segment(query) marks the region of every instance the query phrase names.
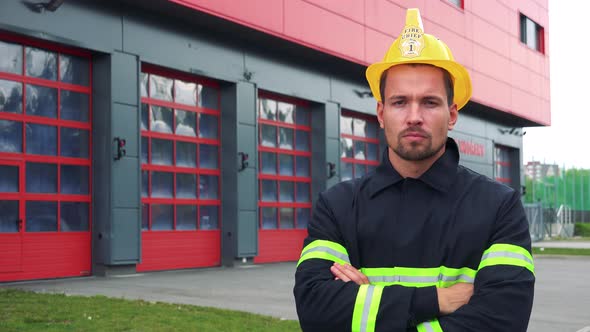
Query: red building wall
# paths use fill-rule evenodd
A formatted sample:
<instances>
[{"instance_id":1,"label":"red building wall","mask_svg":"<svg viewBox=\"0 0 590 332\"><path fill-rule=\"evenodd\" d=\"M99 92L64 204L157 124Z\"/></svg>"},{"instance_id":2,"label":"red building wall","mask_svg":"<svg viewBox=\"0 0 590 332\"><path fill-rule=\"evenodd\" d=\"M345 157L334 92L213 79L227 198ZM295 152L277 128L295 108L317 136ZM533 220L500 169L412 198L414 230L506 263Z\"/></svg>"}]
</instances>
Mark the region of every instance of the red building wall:
<instances>
[{"instance_id":1,"label":"red building wall","mask_svg":"<svg viewBox=\"0 0 590 332\"><path fill-rule=\"evenodd\" d=\"M402 27L405 20L405 10L409 7L420 8L426 32L434 35L445 41L453 51L456 59L470 70L474 88L473 101L546 125L550 124L548 21L548 0L464 0L464 8L460 9L445 0L251 0L245 1L223 0L168 0L201 11L202 11L359 64L365 65L381 60L387 49ZM544 28L545 54L533 50L520 42L520 12Z\"/></svg>"}]
</instances>

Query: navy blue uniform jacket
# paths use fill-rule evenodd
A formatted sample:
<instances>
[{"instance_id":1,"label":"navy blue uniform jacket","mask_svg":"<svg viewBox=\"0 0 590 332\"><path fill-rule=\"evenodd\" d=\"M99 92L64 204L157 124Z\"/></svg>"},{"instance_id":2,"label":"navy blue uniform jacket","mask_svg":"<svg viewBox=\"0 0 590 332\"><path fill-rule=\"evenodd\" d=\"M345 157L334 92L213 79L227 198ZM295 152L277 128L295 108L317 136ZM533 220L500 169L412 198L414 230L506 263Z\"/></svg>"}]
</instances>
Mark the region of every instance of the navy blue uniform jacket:
<instances>
[{"instance_id":1,"label":"navy blue uniform jacket","mask_svg":"<svg viewBox=\"0 0 590 332\"><path fill-rule=\"evenodd\" d=\"M513 332L526 331L532 307L535 280L528 225L519 192L459 165L459 153L456 143L449 138L446 144L446 151L421 178L403 178L391 165L386 151L378 168L362 178L337 184L321 194L317 201L297 269L294 292L299 320L303 331L446 331L498 331ZM436 287L448 287L458 282L474 283L474 293L469 302L450 315L440 315ZM348 262L369 277L370 285L361 286L336 280L329 269L333 262Z\"/></svg>"}]
</instances>

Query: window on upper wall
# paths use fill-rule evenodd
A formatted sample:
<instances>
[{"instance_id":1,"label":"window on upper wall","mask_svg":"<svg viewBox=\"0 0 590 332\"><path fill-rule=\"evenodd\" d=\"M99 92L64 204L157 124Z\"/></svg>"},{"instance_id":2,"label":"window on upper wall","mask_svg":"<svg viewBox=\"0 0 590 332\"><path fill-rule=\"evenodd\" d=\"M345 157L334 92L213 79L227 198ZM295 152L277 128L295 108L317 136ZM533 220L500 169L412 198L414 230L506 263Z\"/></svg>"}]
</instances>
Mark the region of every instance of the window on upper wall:
<instances>
[{"instance_id":1,"label":"window on upper wall","mask_svg":"<svg viewBox=\"0 0 590 332\"><path fill-rule=\"evenodd\" d=\"M544 53L544 28L524 15L520 14L520 40L529 47L542 53Z\"/></svg>"},{"instance_id":2,"label":"window on upper wall","mask_svg":"<svg viewBox=\"0 0 590 332\"><path fill-rule=\"evenodd\" d=\"M454 5L459 8L463 9L464 7L464 1L462 0L446 0L450 3Z\"/></svg>"}]
</instances>

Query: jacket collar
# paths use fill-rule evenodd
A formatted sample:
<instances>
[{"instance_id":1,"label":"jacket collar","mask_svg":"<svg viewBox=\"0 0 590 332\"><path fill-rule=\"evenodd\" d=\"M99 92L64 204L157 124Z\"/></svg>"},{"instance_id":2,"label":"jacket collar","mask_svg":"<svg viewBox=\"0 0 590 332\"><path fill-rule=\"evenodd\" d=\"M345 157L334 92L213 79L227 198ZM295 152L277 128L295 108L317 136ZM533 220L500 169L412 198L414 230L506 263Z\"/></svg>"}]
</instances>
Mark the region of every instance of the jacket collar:
<instances>
[{"instance_id":1,"label":"jacket collar","mask_svg":"<svg viewBox=\"0 0 590 332\"><path fill-rule=\"evenodd\" d=\"M452 138L447 138L445 153L423 174L417 180L421 181L434 189L447 193L454 181L459 161L459 153L458 146ZM371 182L369 187L370 191L370 196L373 197L381 191L405 179L394 169L389 160L388 153L389 149L385 149L382 160L375 173L371 178Z\"/></svg>"}]
</instances>

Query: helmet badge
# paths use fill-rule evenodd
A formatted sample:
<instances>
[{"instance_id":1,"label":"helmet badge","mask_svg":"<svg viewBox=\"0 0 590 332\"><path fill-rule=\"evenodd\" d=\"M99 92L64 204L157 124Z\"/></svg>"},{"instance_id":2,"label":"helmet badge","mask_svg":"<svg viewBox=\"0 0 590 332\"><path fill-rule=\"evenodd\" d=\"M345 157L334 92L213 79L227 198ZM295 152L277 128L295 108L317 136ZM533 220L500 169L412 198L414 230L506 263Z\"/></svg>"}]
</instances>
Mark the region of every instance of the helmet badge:
<instances>
[{"instance_id":1,"label":"helmet badge","mask_svg":"<svg viewBox=\"0 0 590 332\"><path fill-rule=\"evenodd\" d=\"M406 26L402 32L400 39L399 45L402 57L412 58L420 56L424 47L423 31L420 27L412 26Z\"/></svg>"}]
</instances>

